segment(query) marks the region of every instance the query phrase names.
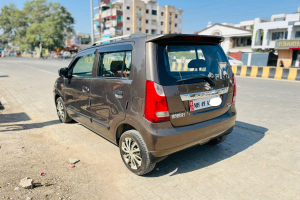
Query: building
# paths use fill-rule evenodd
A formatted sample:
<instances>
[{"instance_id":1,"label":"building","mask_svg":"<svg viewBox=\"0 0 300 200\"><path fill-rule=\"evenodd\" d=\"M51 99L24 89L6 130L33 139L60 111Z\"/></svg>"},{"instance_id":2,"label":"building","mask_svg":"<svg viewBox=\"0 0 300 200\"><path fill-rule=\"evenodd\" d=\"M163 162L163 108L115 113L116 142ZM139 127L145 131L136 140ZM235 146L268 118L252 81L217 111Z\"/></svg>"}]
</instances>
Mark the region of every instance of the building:
<instances>
[{"instance_id":1,"label":"building","mask_svg":"<svg viewBox=\"0 0 300 200\"><path fill-rule=\"evenodd\" d=\"M243 24L240 26L227 23L221 23L223 24L217 23L212 25L208 24L207 28L204 29L198 32L196 32L196 34L201 35L221 35L225 38L224 42L220 43L225 53L228 54L236 52L242 52L247 53L252 52L251 45L251 40L252 32L251 27L253 26L254 20L247 20L249 21L244 21L239 24Z\"/></svg>"},{"instance_id":2,"label":"building","mask_svg":"<svg viewBox=\"0 0 300 200\"><path fill-rule=\"evenodd\" d=\"M272 15L270 19L264 20L256 18L254 23L253 38L256 38L252 42L252 46L251 46L253 50L261 50L266 51L273 50L277 51L278 55L278 59L277 66L280 66L280 62L282 62L284 67L295 66L299 67L300 51L299 52L300 46L300 6L297 13L287 14L282 14Z\"/></svg>"},{"instance_id":3,"label":"building","mask_svg":"<svg viewBox=\"0 0 300 200\"><path fill-rule=\"evenodd\" d=\"M114 0L116 1L108 0L101 0L100 6L93 8L99 12L95 15L94 20L97 24L98 33L94 35L96 41L107 37L113 37L117 36L130 34L135 33L158 34L162 34L173 33L182 34L183 14L183 10L175 9L175 7L167 5L165 6L161 6L157 5L157 1L153 0Z\"/></svg>"},{"instance_id":4,"label":"building","mask_svg":"<svg viewBox=\"0 0 300 200\"><path fill-rule=\"evenodd\" d=\"M221 35L225 37L224 41L221 45L224 51L228 54L239 53L239 60L243 60L244 64L251 65L252 62L258 63L275 63L271 65L288 67L293 66L300 67L300 6L298 12L290 14L279 14L273 15L268 19L264 19L256 18L253 20L242 21L238 24L223 23L221 24L217 23L212 25L208 24L207 28L197 32L195 34L204 35ZM258 58L265 61L258 62ZM271 52L273 56L269 56ZM244 54L245 59L242 58ZM263 55L259 53L265 53Z\"/></svg>"}]
</instances>

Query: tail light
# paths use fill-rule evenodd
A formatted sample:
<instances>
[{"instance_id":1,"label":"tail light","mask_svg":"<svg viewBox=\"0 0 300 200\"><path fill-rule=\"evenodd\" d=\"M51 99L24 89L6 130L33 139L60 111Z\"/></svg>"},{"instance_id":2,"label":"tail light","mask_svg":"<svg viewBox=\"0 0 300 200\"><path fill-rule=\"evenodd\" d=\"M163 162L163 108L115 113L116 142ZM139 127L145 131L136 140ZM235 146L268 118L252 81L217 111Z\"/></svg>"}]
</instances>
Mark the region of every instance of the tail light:
<instances>
[{"instance_id":1,"label":"tail light","mask_svg":"<svg viewBox=\"0 0 300 200\"><path fill-rule=\"evenodd\" d=\"M233 93L232 104L235 104L236 98L236 82L235 75L234 72L232 76L234 87Z\"/></svg>"},{"instance_id":2,"label":"tail light","mask_svg":"<svg viewBox=\"0 0 300 200\"><path fill-rule=\"evenodd\" d=\"M168 107L166 97L162 86L154 82L153 82L146 80L146 85L145 102L144 117L149 121L154 123L161 122L169 121L170 120Z\"/></svg>"}]
</instances>

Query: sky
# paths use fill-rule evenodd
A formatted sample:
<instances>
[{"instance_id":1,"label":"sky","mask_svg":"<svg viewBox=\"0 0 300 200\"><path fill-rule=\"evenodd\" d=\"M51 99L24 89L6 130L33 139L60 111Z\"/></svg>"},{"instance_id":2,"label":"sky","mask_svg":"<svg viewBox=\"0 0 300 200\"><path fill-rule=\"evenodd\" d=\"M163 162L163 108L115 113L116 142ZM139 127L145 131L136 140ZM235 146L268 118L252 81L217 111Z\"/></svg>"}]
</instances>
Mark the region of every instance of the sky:
<instances>
[{"instance_id":1,"label":"sky","mask_svg":"<svg viewBox=\"0 0 300 200\"><path fill-rule=\"evenodd\" d=\"M297 12L300 2L299 0L205 0L207 1L199 0L159 0L158 2L160 6L170 5L183 10L184 11L183 18L183 33L190 34L203 29L207 27L208 22L215 23L231 23L235 24L241 21L257 18L261 18L265 19L269 18L274 14L287 14ZM74 27L76 32L89 33L91 32L91 23L90 0L50 0L54 2L59 2L64 6L65 6L75 19ZM21 9L26 1L27 0L0 0L0 7L13 3L15 4ZM98 6L98 0L93 0L93 7Z\"/></svg>"}]
</instances>

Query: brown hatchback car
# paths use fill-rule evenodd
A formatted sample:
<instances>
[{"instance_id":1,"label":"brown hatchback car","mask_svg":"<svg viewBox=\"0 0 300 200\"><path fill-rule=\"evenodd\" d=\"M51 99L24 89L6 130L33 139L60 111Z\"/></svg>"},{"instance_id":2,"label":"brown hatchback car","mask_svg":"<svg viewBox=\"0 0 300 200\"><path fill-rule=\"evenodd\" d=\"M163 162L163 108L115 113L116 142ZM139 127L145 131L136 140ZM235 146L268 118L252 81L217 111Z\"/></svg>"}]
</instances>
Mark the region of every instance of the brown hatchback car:
<instances>
[{"instance_id":1,"label":"brown hatchback car","mask_svg":"<svg viewBox=\"0 0 300 200\"><path fill-rule=\"evenodd\" d=\"M73 119L119 146L121 157L129 170L138 175L142 175L148 173L154 169L156 163L162 160L168 155L197 144L218 144L224 141L228 134L232 132L236 118L235 100L236 94L236 87L235 78L226 56L219 44L225 39L219 36L185 35L172 34L164 35L150 35L135 34L113 39L95 44L79 52L67 68L59 69L59 77L54 84L54 98L59 119L64 123L69 122Z\"/></svg>"}]
</instances>

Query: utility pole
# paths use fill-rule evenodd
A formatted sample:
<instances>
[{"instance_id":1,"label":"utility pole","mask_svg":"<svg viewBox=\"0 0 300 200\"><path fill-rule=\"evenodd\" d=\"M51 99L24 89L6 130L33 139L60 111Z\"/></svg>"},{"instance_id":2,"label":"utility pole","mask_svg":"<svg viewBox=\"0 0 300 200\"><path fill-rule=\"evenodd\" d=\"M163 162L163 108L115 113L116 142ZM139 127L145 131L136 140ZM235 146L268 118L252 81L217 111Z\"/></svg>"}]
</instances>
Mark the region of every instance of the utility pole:
<instances>
[{"instance_id":1,"label":"utility pole","mask_svg":"<svg viewBox=\"0 0 300 200\"><path fill-rule=\"evenodd\" d=\"M101 36L102 29L102 15L101 17L102 13L101 0L97 1L99 2L99 29L100 39L101 41L101 39L102 34Z\"/></svg>"},{"instance_id":2,"label":"utility pole","mask_svg":"<svg viewBox=\"0 0 300 200\"><path fill-rule=\"evenodd\" d=\"M94 24L93 20L94 16L93 11L93 0L90 0L91 15L91 41L93 45L94 41Z\"/></svg>"}]
</instances>

